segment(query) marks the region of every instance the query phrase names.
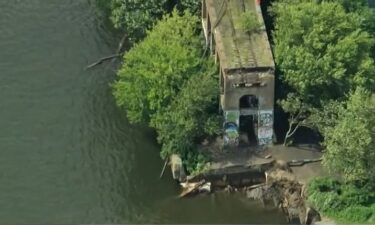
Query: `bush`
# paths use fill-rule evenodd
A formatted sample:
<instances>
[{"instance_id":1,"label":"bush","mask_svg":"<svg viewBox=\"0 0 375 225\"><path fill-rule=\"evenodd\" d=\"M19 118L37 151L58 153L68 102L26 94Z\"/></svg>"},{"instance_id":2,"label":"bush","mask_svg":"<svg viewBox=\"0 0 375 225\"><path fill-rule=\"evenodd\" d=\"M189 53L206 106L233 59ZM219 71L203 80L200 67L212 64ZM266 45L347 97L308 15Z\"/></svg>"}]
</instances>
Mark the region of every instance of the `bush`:
<instances>
[{"instance_id":1,"label":"bush","mask_svg":"<svg viewBox=\"0 0 375 225\"><path fill-rule=\"evenodd\" d=\"M308 201L316 208L320 211L324 213L330 212L332 211L336 211L344 208L345 205L340 198L338 193L334 191L329 191L331 192L314 192L310 194L309 193Z\"/></svg>"},{"instance_id":2,"label":"bush","mask_svg":"<svg viewBox=\"0 0 375 225\"><path fill-rule=\"evenodd\" d=\"M208 156L201 153L199 153L195 151L190 151L185 153L183 163L184 164L187 171L189 173L192 175L194 175L203 172L207 169L208 161L209 163L209 158Z\"/></svg>"},{"instance_id":3,"label":"bush","mask_svg":"<svg viewBox=\"0 0 375 225\"><path fill-rule=\"evenodd\" d=\"M375 204L372 204L370 207L372 211L372 215L368 221L370 224L375 224Z\"/></svg>"},{"instance_id":4,"label":"bush","mask_svg":"<svg viewBox=\"0 0 375 225\"><path fill-rule=\"evenodd\" d=\"M335 191L339 188L340 184L338 181L329 177L318 177L314 179L309 183L308 188L309 193L316 192L326 192Z\"/></svg>"},{"instance_id":5,"label":"bush","mask_svg":"<svg viewBox=\"0 0 375 225\"><path fill-rule=\"evenodd\" d=\"M308 185L308 201L318 210L322 213L339 221L346 222L362 223L367 221L375 215L375 206L368 207L374 198L374 190L371 186L363 184L359 186L353 183L342 184L334 179L326 177L320 177L312 180Z\"/></svg>"},{"instance_id":6,"label":"bush","mask_svg":"<svg viewBox=\"0 0 375 225\"><path fill-rule=\"evenodd\" d=\"M369 207L361 206L350 206L337 213L337 214L335 217L340 221L347 223L347 222L356 223L363 223L368 221L373 214L373 210Z\"/></svg>"},{"instance_id":7,"label":"bush","mask_svg":"<svg viewBox=\"0 0 375 225\"><path fill-rule=\"evenodd\" d=\"M373 191L369 190L366 188L359 188L352 184L348 184L346 185L342 185L340 199L344 202L346 206L357 205L366 205L374 196L374 195Z\"/></svg>"},{"instance_id":8,"label":"bush","mask_svg":"<svg viewBox=\"0 0 375 225\"><path fill-rule=\"evenodd\" d=\"M261 27L262 26L260 22L258 20L256 13L249 11L247 12L243 12L240 17L240 23L241 29L247 32L253 32L258 31Z\"/></svg>"}]
</instances>

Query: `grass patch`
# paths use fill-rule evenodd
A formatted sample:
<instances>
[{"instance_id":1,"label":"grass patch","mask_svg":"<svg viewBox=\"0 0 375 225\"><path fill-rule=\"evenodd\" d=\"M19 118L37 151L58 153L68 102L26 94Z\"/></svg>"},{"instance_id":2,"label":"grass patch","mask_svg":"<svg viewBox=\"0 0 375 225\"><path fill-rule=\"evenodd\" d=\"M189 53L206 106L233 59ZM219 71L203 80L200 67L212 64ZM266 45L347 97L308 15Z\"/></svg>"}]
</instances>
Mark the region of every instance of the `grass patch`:
<instances>
[{"instance_id":1,"label":"grass patch","mask_svg":"<svg viewBox=\"0 0 375 225\"><path fill-rule=\"evenodd\" d=\"M326 177L316 178L309 183L308 188L308 202L323 214L343 223L371 223L375 222L375 211L374 196L375 190L373 186L367 184L341 183L331 178Z\"/></svg>"}]
</instances>

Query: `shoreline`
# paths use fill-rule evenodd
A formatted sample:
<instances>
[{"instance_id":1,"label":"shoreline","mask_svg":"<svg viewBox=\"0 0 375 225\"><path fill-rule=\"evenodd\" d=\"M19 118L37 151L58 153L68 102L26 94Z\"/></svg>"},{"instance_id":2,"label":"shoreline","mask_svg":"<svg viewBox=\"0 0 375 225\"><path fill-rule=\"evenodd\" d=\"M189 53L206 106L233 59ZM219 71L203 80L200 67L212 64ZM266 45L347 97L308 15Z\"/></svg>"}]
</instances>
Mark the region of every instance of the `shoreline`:
<instances>
[{"instance_id":1,"label":"shoreline","mask_svg":"<svg viewBox=\"0 0 375 225\"><path fill-rule=\"evenodd\" d=\"M273 146L256 153L257 155L248 156L248 158L242 158L242 161L231 160L212 163L209 170L194 176L178 177L179 172L173 172L178 166L171 164L172 174L175 174L174 178L180 181L182 188L182 194L178 197L187 197L196 195L202 193L212 193L224 191L229 192L241 192L248 198L261 201L264 206L274 205L272 207L279 208L284 214L289 222L297 221L301 224L314 224L322 219L319 213L306 202L305 187L308 181L312 178L323 174L320 163L314 161L296 166L292 162L300 161L310 155L321 156L321 153L316 150L304 150L296 147L286 148L283 146ZM180 166L178 170L184 170Z\"/></svg>"}]
</instances>

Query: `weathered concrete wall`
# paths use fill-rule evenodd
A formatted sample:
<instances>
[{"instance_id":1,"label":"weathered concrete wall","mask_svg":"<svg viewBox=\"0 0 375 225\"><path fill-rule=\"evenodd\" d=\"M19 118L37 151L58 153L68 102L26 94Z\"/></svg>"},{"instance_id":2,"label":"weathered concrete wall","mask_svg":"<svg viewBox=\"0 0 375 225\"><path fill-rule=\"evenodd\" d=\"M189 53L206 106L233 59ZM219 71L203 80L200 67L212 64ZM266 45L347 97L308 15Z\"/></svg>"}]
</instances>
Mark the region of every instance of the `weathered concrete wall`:
<instances>
[{"instance_id":1,"label":"weathered concrete wall","mask_svg":"<svg viewBox=\"0 0 375 225\"><path fill-rule=\"evenodd\" d=\"M254 95L258 97L259 101L259 110L273 110L274 102L274 75L272 69L268 72L255 72L243 74L238 74L228 75L224 76L224 91L222 103L222 108L224 111L231 110L239 110L240 106L240 98L246 95Z\"/></svg>"},{"instance_id":2,"label":"weathered concrete wall","mask_svg":"<svg viewBox=\"0 0 375 225\"><path fill-rule=\"evenodd\" d=\"M273 116L274 96L274 73L272 69L266 72L253 72L228 75L224 75L224 92L221 96L221 106L224 112L225 118L225 122L235 122L239 128L239 117L244 109L240 109L240 100L243 96L252 95L258 99L258 107L247 111L255 116L254 119L255 123L254 126L259 145L264 145L272 143L273 131L273 122L274 114ZM225 135L225 145L232 143L235 143L235 135ZM228 115L233 115L229 119ZM237 118L232 118L235 114Z\"/></svg>"}]
</instances>

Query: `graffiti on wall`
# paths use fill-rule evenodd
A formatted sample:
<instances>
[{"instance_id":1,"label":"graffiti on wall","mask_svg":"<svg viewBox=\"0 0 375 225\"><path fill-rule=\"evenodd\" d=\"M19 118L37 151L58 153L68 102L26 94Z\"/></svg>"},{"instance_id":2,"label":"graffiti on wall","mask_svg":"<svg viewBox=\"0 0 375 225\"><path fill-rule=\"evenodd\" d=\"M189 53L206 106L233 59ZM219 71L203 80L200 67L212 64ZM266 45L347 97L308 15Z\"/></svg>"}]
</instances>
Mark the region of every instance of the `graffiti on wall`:
<instances>
[{"instance_id":1,"label":"graffiti on wall","mask_svg":"<svg viewBox=\"0 0 375 225\"><path fill-rule=\"evenodd\" d=\"M262 127L258 128L258 139L259 145L264 145L272 143L273 130L272 127Z\"/></svg>"},{"instance_id":2,"label":"graffiti on wall","mask_svg":"<svg viewBox=\"0 0 375 225\"><path fill-rule=\"evenodd\" d=\"M259 125L260 127L271 126L273 125L273 111L271 110L263 110L259 111Z\"/></svg>"},{"instance_id":3,"label":"graffiti on wall","mask_svg":"<svg viewBox=\"0 0 375 225\"><path fill-rule=\"evenodd\" d=\"M237 125L233 123L230 122L225 124L224 142L224 146L237 146L239 143L239 134Z\"/></svg>"},{"instance_id":4,"label":"graffiti on wall","mask_svg":"<svg viewBox=\"0 0 375 225\"><path fill-rule=\"evenodd\" d=\"M231 122L237 124L237 126L239 126L239 122L240 112L241 111L235 110L231 111L225 111L224 113L225 119L225 123Z\"/></svg>"},{"instance_id":5,"label":"graffiti on wall","mask_svg":"<svg viewBox=\"0 0 375 225\"><path fill-rule=\"evenodd\" d=\"M258 122L259 125L257 134L258 138L259 145L264 145L272 143L273 131L273 111L271 110L261 110L263 111L259 111Z\"/></svg>"},{"instance_id":6,"label":"graffiti on wall","mask_svg":"<svg viewBox=\"0 0 375 225\"><path fill-rule=\"evenodd\" d=\"M239 142L239 120L240 112L238 111L225 111L224 114L225 118L224 127L224 146L237 146Z\"/></svg>"}]
</instances>

